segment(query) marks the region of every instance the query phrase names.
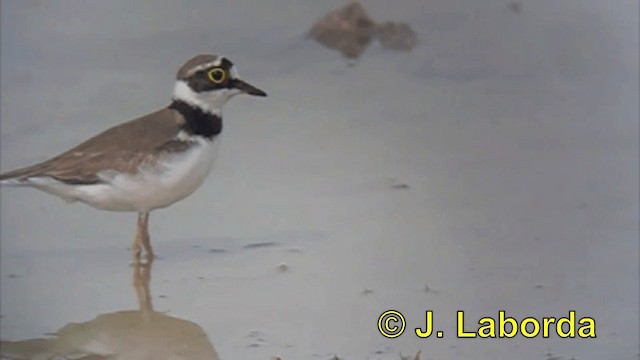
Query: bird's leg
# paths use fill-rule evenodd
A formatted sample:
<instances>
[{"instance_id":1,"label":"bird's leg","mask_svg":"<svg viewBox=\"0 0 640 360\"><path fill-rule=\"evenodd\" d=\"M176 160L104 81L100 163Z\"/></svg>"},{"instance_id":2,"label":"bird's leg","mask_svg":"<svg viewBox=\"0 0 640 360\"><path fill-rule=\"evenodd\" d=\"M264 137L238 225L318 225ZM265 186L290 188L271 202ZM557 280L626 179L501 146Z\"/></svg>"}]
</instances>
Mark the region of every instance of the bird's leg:
<instances>
[{"instance_id":1,"label":"bird's leg","mask_svg":"<svg viewBox=\"0 0 640 360\"><path fill-rule=\"evenodd\" d=\"M143 246L146 253L147 260L152 261L154 256L152 248L151 248L148 230L148 220L149 212L139 212L138 215L137 229L133 244L132 245L132 251L134 263L139 263Z\"/></svg>"},{"instance_id":2,"label":"bird's leg","mask_svg":"<svg viewBox=\"0 0 640 360\"><path fill-rule=\"evenodd\" d=\"M138 227L137 231L141 238L141 243L146 253L146 258L149 262L153 261L154 257L153 250L150 243L150 238L148 230L148 224L149 212L140 212L138 219Z\"/></svg>"}]
</instances>

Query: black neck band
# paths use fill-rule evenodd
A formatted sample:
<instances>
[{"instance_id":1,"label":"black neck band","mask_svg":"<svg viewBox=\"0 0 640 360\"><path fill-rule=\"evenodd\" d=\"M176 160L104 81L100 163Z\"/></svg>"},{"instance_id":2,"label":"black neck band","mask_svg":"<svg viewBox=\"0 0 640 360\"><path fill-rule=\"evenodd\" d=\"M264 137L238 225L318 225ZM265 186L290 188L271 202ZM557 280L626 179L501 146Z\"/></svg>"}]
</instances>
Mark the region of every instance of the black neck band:
<instances>
[{"instance_id":1,"label":"black neck band","mask_svg":"<svg viewBox=\"0 0 640 360\"><path fill-rule=\"evenodd\" d=\"M185 118L184 130L190 134L203 136L210 139L221 133L222 129L222 118L218 115L205 112L199 108L180 100L173 100L169 108L178 112Z\"/></svg>"}]
</instances>

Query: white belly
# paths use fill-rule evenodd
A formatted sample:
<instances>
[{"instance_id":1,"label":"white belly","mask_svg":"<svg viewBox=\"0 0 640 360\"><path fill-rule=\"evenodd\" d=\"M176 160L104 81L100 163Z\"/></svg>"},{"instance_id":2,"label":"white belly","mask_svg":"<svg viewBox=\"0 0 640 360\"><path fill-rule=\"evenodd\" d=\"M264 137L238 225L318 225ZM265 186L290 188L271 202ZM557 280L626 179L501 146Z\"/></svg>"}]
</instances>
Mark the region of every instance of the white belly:
<instances>
[{"instance_id":1,"label":"white belly","mask_svg":"<svg viewBox=\"0 0 640 360\"><path fill-rule=\"evenodd\" d=\"M49 183L37 186L43 190L52 193L70 201L78 200L99 209L117 211L133 211L142 212L165 207L186 197L194 192L202 183L209 173L216 159L220 139L216 137L212 141L201 138L197 140L197 145L187 151L160 159L156 165L143 165L135 175L123 174L115 174L108 171L99 174L106 183L93 185L68 185L60 183L55 184Z\"/></svg>"}]
</instances>

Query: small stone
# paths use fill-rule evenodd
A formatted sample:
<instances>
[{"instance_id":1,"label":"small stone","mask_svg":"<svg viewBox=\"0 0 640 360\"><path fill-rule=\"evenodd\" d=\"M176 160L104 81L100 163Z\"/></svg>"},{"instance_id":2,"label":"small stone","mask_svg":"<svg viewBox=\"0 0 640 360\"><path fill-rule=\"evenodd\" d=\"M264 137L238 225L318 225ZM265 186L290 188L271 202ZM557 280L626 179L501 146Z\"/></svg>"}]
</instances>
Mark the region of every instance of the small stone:
<instances>
[{"instance_id":1,"label":"small stone","mask_svg":"<svg viewBox=\"0 0 640 360\"><path fill-rule=\"evenodd\" d=\"M391 22L386 22L377 26L375 35L380 42L383 48L404 51L409 51L413 49L417 43L417 34L412 30L408 24Z\"/></svg>"},{"instance_id":2,"label":"small stone","mask_svg":"<svg viewBox=\"0 0 640 360\"><path fill-rule=\"evenodd\" d=\"M282 262L277 266L278 271L283 272L287 272L289 270L289 266L286 263Z\"/></svg>"}]
</instances>

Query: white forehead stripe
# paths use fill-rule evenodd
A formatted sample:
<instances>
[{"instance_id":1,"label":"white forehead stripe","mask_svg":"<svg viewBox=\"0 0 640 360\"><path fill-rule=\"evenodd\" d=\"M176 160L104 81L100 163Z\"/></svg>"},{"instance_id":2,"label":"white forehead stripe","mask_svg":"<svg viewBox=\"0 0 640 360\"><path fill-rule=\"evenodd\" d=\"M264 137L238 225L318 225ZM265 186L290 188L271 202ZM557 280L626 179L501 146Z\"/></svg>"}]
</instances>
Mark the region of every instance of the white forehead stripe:
<instances>
[{"instance_id":1,"label":"white forehead stripe","mask_svg":"<svg viewBox=\"0 0 640 360\"><path fill-rule=\"evenodd\" d=\"M194 67L190 70L187 73L187 77L192 75L198 71L206 69L210 67L219 66L221 65L223 57L218 57L216 60L202 64L199 65Z\"/></svg>"},{"instance_id":2,"label":"white forehead stripe","mask_svg":"<svg viewBox=\"0 0 640 360\"><path fill-rule=\"evenodd\" d=\"M223 57L220 57L214 61L202 64L192 68L192 69L187 72L186 77L190 77L191 76L195 73L202 70L212 67L217 67L221 65ZM229 71L230 76L233 80L239 77L235 65L232 65Z\"/></svg>"}]
</instances>

